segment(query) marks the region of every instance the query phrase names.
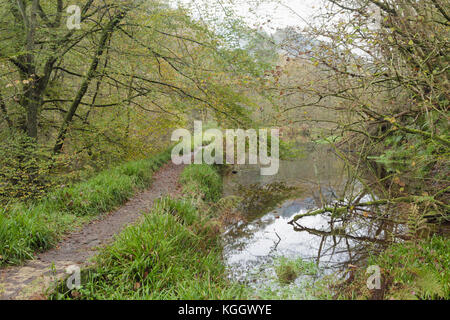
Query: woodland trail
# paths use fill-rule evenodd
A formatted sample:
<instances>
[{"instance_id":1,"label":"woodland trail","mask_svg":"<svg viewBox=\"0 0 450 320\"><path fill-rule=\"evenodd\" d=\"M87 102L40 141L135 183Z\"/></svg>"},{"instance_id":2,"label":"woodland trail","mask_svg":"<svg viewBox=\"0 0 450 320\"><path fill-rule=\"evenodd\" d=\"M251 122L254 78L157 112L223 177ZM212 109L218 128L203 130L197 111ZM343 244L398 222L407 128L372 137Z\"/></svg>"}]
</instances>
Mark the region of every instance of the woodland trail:
<instances>
[{"instance_id":1,"label":"woodland trail","mask_svg":"<svg viewBox=\"0 0 450 320\"><path fill-rule=\"evenodd\" d=\"M14 266L0 269L0 300L29 299L36 300L45 298L45 292L55 280L64 277L66 268L71 265L84 266L90 264L89 260L98 252L98 248L107 244L125 227L137 221L144 211L148 211L152 207L154 200L162 196L169 195L175 196L180 194L181 188L178 181L184 166L169 162L153 175L152 182L150 188L136 195L120 208L93 221L78 230L67 235L55 248L40 254L33 260L27 262L21 266Z\"/></svg>"}]
</instances>

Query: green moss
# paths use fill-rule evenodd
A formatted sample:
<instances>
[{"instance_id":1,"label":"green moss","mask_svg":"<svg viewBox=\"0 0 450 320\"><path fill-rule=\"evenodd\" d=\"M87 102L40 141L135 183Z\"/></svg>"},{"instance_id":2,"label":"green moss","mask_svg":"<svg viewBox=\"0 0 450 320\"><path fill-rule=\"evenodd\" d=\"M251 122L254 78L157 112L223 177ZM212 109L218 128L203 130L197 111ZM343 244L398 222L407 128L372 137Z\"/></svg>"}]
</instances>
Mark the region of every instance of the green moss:
<instances>
[{"instance_id":1,"label":"green moss","mask_svg":"<svg viewBox=\"0 0 450 320\"><path fill-rule=\"evenodd\" d=\"M300 258L296 259L290 259L283 257L279 257L275 262L275 271L277 275L278 279L282 284L286 284L294 282L300 275L313 275L317 273L317 267L315 263L306 261Z\"/></svg>"}]
</instances>

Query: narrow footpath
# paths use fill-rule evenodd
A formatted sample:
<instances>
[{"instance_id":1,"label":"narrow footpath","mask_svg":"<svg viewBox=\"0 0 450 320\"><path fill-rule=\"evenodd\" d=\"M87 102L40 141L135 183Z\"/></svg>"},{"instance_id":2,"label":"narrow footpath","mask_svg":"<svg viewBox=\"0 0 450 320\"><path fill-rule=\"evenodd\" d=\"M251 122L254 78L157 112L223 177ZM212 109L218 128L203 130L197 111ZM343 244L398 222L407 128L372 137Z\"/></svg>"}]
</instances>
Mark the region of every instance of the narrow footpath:
<instances>
[{"instance_id":1,"label":"narrow footpath","mask_svg":"<svg viewBox=\"0 0 450 320\"><path fill-rule=\"evenodd\" d=\"M88 265L90 259L98 252L98 248L107 244L125 227L136 222L142 214L150 210L155 199L168 195L175 196L179 195L181 190L178 181L184 166L169 162L153 175L153 181L150 188L136 195L120 208L86 225L79 230L67 235L55 248L40 254L33 260L27 262L21 266L14 266L0 269L0 300L29 299L45 299L45 293L54 281L63 277L68 266L73 265L81 267Z\"/></svg>"}]
</instances>

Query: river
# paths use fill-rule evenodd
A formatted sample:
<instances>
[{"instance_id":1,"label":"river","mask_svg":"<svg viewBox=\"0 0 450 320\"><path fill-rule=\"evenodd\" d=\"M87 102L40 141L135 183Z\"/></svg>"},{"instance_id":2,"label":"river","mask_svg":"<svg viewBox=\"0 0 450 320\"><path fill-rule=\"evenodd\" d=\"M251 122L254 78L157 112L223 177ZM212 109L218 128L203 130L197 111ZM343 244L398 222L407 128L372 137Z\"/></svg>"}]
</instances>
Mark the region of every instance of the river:
<instances>
[{"instance_id":1,"label":"river","mask_svg":"<svg viewBox=\"0 0 450 320\"><path fill-rule=\"evenodd\" d=\"M361 184L349 176L349 170L343 161L326 145L307 144L302 146L304 156L292 161L281 161L278 175L261 177L259 167L254 165L241 165L233 167L235 172L224 177L224 196L240 196L243 202L239 207L243 220L227 228L223 235L224 245L224 259L232 279L255 289L255 296L273 298L272 292L276 291L276 296L285 299L302 299L313 298L306 288L314 287L316 281L337 272L346 270L380 249L393 232L392 225L385 223L383 219L374 219L374 213L368 210L355 212L351 216L333 217L329 214L325 214L301 218L295 225L289 223L295 215L304 213L328 205L334 205L340 200L350 199L361 190ZM283 265L287 261L303 267L303 272L299 273L296 279L287 284L281 284L277 275L277 266ZM375 195L362 195L361 200L373 200ZM310 266L315 265L315 269Z\"/></svg>"}]
</instances>

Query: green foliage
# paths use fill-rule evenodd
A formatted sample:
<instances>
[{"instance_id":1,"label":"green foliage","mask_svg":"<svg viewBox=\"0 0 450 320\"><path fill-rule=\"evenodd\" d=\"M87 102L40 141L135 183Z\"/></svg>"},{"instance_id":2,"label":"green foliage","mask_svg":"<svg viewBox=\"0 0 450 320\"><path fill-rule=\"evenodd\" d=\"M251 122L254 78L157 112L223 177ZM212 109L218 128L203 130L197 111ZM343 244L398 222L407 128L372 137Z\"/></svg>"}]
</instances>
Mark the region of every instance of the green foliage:
<instances>
[{"instance_id":1,"label":"green foliage","mask_svg":"<svg viewBox=\"0 0 450 320\"><path fill-rule=\"evenodd\" d=\"M74 0L83 9L82 28L68 33L65 27L61 28L67 16L57 2L42 0L38 8L28 1L22 3L0 0L0 25L4 38L0 44L0 74L0 140L8 129L16 130L35 138L41 145L35 149L32 144L13 141L9 144L12 151L0 146L0 201L40 198L55 184L50 175L72 175L72 182L86 171L90 174L121 162L149 156L165 144L167 132L183 123L186 119L197 112L208 118L237 123L249 123L251 110L255 105L250 96L241 90L249 78L261 73L262 62L245 52L230 50L227 41L208 26L191 16L190 10L168 6L165 0L115 2L108 1L98 8L93 1ZM53 156L47 151L52 149L65 156L64 171L54 163L45 163ZM124 13L121 25L122 31L111 23L120 11ZM26 16L36 17L32 29L24 28ZM46 157L40 155L42 149L47 152Z\"/></svg>"},{"instance_id":2,"label":"green foliage","mask_svg":"<svg viewBox=\"0 0 450 320\"><path fill-rule=\"evenodd\" d=\"M0 209L0 266L10 264L17 264L32 257L35 252L43 251L53 246L63 233L78 225L91 219L95 216L109 211L122 204L133 195L136 189L142 189L150 184L153 171L157 170L161 165L170 159L170 150L169 150L150 159L126 163L117 167L107 170L88 180L51 193L44 199L37 201L33 204L17 203Z\"/></svg>"},{"instance_id":3,"label":"green foliage","mask_svg":"<svg viewBox=\"0 0 450 320\"><path fill-rule=\"evenodd\" d=\"M18 132L13 133L6 133L0 134L0 203L6 203L12 200L23 200L38 199L44 196L46 192L54 186L55 180L50 173L52 163L52 159L36 144L34 140Z\"/></svg>"},{"instance_id":4,"label":"green foliage","mask_svg":"<svg viewBox=\"0 0 450 320\"><path fill-rule=\"evenodd\" d=\"M275 262L275 269L277 276L279 280L282 284L286 284L290 283L294 281L301 275L314 275L318 272L317 266L314 262L310 261L305 261L301 258L295 259L289 259L285 257L279 257Z\"/></svg>"},{"instance_id":5,"label":"green foliage","mask_svg":"<svg viewBox=\"0 0 450 320\"><path fill-rule=\"evenodd\" d=\"M380 155L376 156L368 157L384 165L388 172L397 173L403 173L406 171L413 171L417 178L424 178L429 172L432 169L433 165L439 161L439 157L443 156L445 150L441 145L434 142L421 136L416 135L399 131L396 131L390 135L383 141L384 149Z\"/></svg>"},{"instance_id":6,"label":"green foliage","mask_svg":"<svg viewBox=\"0 0 450 320\"><path fill-rule=\"evenodd\" d=\"M222 263L219 234L215 224L205 220L190 201L166 199L161 200L144 219L139 225L129 227L120 234L112 245L104 249L101 254L97 257L95 266L88 270L87 280L83 281L82 288L75 294L63 291L55 294L52 298L59 299L69 299L76 296L80 299L203 299L236 299L242 295L242 288L230 285L225 279L225 269Z\"/></svg>"},{"instance_id":7,"label":"green foliage","mask_svg":"<svg viewBox=\"0 0 450 320\"><path fill-rule=\"evenodd\" d=\"M34 251L43 251L50 248L54 243L56 239L56 230L52 230L39 208L27 208L23 206L19 206L8 212L4 208L0 210L0 266L8 264L17 264L27 259L32 259Z\"/></svg>"},{"instance_id":8,"label":"green foliage","mask_svg":"<svg viewBox=\"0 0 450 320\"><path fill-rule=\"evenodd\" d=\"M183 192L195 198L199 197L208 202L215 202L220 199L222 192L222 179L218 172L213 167L206 164L200 164L198 165L194 164L185 168L181 175L181 182L183 185Z\"/></svg>"},{"instance_id":9,"label":"green foliage","mask_svg":"<svg viewBox=\"0 0 450 320\"><path fill-rule=\"evenodd\" d=\"M279 142L279 154L280 160L293 160L301 158L305 156L304 150L296 145L295 141L287 142L280 139Z\"/></svg>"},{"instance_id":10,"label":"green foliage","mask_svg":"<svg viewBox=\"0 0 450 320\"><path fill-rule=\"evenodd\" d=\"M325 138L316 140L315 143L320 144L333 144L338 142L343 138L341 137L336 135L332 135Z\"/></svg>"},{"instance_id":11,"label":"green foliage","mask_svg":"<svg viewBox=\"0 0 450 320\"><path fill-rule=\"evenodd\" d=\"M410 300L423 299L450 299L450 272L449 268L450 262L450 240L444 237L435 235L429 239L411 242L393 244L378 256L373 256L369 258L367 265L377 265L381 268L382 276L382 289L381 296L375 292L381 290L368 290L366 286L367 275L364 268L359 269L355 274L354 279L350 284L345 285L339 293L339 298L348 299L371 299L375 296L385 299L406 299Z\"/></svg>"},{"instance_id":12,"label":"green foliage","mask_svg":"<svg viewBox=\"0 0 450 320\"><path fill-rule=\"evenodd\" d=\"M109 170L103 172L85 182L79 183L71 187L58 191L50 195L49 199L57 206L58 210L70 212L77 215L95 215L101 212L105 212L125 202L134 192L136 188L142 189L150 184L153 171L157 170L161 165L170 159L170 151L151 159L129 162Z\"/></svg>"},{"instance_id":13,"label":"green foliage","mask_svg":"<svg viewBox=\"0 0 450 320\"><path fill-rule=\"evenodd\" d=\"M384 270L384 281L389 281L390 287L385 295L385 299L394 298L427 299L450 299L450 272L449 268L450 262L450 240L439 236L433 236L430 240L408 243L395 244L378 257L373 257L369 263L378 265Z\"/></svg>"}]
</instances>

